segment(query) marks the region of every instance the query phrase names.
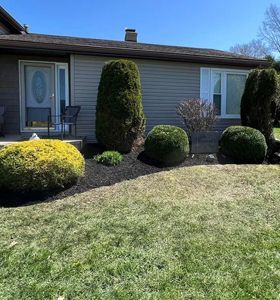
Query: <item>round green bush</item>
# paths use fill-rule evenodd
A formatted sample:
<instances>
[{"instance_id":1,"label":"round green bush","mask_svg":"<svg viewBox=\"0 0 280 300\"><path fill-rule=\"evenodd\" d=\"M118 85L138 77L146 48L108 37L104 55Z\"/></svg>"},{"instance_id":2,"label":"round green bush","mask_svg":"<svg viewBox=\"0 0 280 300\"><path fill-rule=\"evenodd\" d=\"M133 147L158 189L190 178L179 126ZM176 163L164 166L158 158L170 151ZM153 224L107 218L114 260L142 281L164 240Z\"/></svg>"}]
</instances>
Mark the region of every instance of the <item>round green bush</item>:
<instances>
[{"instance_id":1,"label":"round green bush","mask_svg":"<svg viewBox=\"0 0 280 300\"><path fill-rule=\"evenodd\" d=\"M99 163L109 166L115 166L119 164L123 159L123 157L119 152L115 151L106 151L101 154L97 155L96 155L94 159Z\"/></svg>"},{"instance_id":2,"label":"round green bush","mask_svg":"<svg viewBox=\"0 0 280 300\"><path fill-rule=\"evenodd\" d=\"M223 133L221 137L220 142L221 152L225 155L231 158L236 162L243 163L261 163L264 161L267 151L267 147L266 140L263 134L259 131L255 129L250 127L240 126L231 126L226 129Z\"/></svg>"},{"instance_id":3,"label":"round green bush","mask_svg":"<svg viewBox=\"0 0 280 300\"><path fill-rule=\"evenodd\" d=\"M185 159L189 152L189 143L188 138L186 132L182 129L178 127L169 125L158 125L153 128L148 135L145 141L144 147L145 149L145 153L148 157L157 162L161 163L165 165L175 165L181 162Z\"/></svg>"},{"instance_id":4,"label":"round green bush","mask_svg":"<svg viewBox=\"0 0 280 300\"><path fill-rule=\"evenodd\" d=\"M122 60L114 60L105 64L103 68L99 85L96 110L96 135L98 142L105 146L108 150L115 150L124 153L131 151L132 146L135 140L143 133L145 124L145 119L143 110L142 101L140 77L137 65L132 61L120 59Z\"/></svg>"},{"instance_id":5,"label":"round green bush","mask_svg":"<svg viewBox=\"0 0 280 300\"><path fill-rule=\"evenodd\" d=\"M14 191L25 192L39 192L51 190L64 187L74 183L77 179L79 177L84 175L85 163L83 156L80 153L74 146L58 140L35 140L31 141L21 142L7 146L0 150L0 187Z\"/></svg>"}]
</instances>

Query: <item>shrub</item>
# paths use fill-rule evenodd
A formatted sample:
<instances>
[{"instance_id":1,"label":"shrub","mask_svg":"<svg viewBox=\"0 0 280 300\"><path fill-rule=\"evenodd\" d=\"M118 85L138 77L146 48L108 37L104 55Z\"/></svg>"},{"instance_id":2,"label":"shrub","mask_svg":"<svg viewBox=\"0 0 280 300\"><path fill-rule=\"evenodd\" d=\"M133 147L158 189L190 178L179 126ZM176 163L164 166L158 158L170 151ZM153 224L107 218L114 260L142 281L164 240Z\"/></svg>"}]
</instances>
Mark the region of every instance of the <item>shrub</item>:
<instances>
[{"instance_id":1,"label":"shrub","mask_svg":"<svg viewBox=\"0 0 280 300\"><path fill-rule=\"evenodd\" d=\"M212 127L215 123L217 119L216 110L213 104L208 101L196 98L191 98L193 99L188 99L180 103L177 109L177 114L181 117L186 128L186 130L189 136L194 132L207 130Z\"/></svg>"},{"instance_id":2,"label":"shrub","mask_svg":"<svg viewBox=\"0 0 280 300\"><path fill-rule=\"evenodd\" d=\"M94 159L99 163L109 166L115 166L119 164L123 159L123 157L119 152L115 151L106 151L99 155L96 155Z\"/></svg>"},{"instance_id":3,"label":"shrub","mask_svg":"<svg viewBox=\"0 0 280 300\"><path fill-rule=\"evenodd\" d=\"M173 165L177 164L181 162L185 159L189 152L189 143L188 138L186 132L182 129L175 126L167 125L158 125L153 128L148 135L145 141L144 147L145 149L145 153L148 157L157 162L161 163L165 165Z\"/></svg>"},{"instance_id":4,"label":"shrub","mask_svg":"<svg viewBox=\"0 0 280 300\"><path fill-rule=\"evenodd\" d=\"M7 146L0 150L0 187L20 192L39 191L37 192L44 191L65 187L75 182L79 176L83 176L85 165L84 158L74 146L57 140L36 140L32 141L21 142Z\"/></svg>"},{"instance_id":5,"label":"shrub","mask_svg":"<svg viewBox=\"0 0 280 300\"><path fill-rule=\"evenodd\" d=\"M120 152L129 152L131 149L134 141L143 133L145 124L145 119L143 110L142 101L140 77L137 65L133 62L128 60L114 60L105 64L103 68L99 85L96 110L96 132L97 140L108 149L112 150L116 150Z\"/></svg>"},{"instance_id":6,"label":"shrub","mask_svg":"<svg viewBox=\"0 0 280 300\"><path fill-rule=\"evenodd\" d=\"M253 128L241 126L231 126L226 129L223 133L220 141L220 145L222 153L231 158L235 161L241 163L261 163L264 161L267 151L267 146L265 138L263 134L259 131Z\"/></svg>"},{"instance_id":7,"label":"shrub","mask_svg":"<svg viewBox=\"0 0 280 300\"><path fill-rule=\"evenodd\" d=\"M256 69L251 71L247 79L245 87L244 93L241 100L241 117L242 125L251 127L257 129L263 133L268 144L272 136L273 125L275 113L276 109L272 107L278 106L279 93L279 89L278 76L275 70L271 69L266 69L262 70Z\"/></svg>"}]
</instances>

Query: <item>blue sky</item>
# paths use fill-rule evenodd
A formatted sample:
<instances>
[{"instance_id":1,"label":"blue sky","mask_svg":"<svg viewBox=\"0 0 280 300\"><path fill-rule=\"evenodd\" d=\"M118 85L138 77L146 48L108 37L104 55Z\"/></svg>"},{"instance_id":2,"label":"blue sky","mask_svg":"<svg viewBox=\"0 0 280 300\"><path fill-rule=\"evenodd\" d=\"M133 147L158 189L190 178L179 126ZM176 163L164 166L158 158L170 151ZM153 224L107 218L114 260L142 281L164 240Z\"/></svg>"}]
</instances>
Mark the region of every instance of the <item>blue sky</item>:
<instances>
[{"instance_id":1,"label":"blue sky","mask_svg":"<svg viewBox=\"0 0 280 300\"><path fill-rule=\"evenodd\" d=\"M76 36L118 40L123 40L125 27L136 28L139 35L139 42L212 48L228 50L231 45L247 42L256 37L266 9L273 2L269 0L208 0L90 0L71 1L67 0L50 0L46 1L30 0L2 0L1 5L6 9L21 23L29 24L31 32L40 33Z\"/></svg>"}]
</instances>

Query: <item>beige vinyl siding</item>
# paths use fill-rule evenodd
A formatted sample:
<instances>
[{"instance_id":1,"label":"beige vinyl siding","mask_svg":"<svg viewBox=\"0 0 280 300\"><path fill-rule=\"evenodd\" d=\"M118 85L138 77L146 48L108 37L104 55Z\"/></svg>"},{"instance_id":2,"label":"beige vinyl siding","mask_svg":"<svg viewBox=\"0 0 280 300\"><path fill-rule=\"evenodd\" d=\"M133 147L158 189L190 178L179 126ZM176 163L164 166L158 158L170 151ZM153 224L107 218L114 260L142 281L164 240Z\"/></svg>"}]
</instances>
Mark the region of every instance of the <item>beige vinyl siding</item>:
<instances>
[{"instance_id":1,"label":"beige vinyl siding","mask_svg":"<svg viewBox=\"0 0 280 300\"><path fill-rule=\"evenodd\" d=\"M239 125L241 124L241 120L239 119L225 119L219 118L221 119L218 119L213 129L214 130L222 132L220 131L222 131L229 126L235 125Z\"/></svg>"},{"instance_id":2,"label":"beige vinyl siding","mask_svg":"<svg viewBox=\"0 0 280 300\"><path fill-rule=\"evenodd\" d=\"M199 94L199 85L200 71L197 65L154 61L136 61L138 65L141 77L143 102L144 110L147 120L147 130L150 130L154 126L158 124L162 124L181 125L181 122L176 113L176 106L183 100L189 97L197 97Z\"/></svg>"},{"instance_id":3,"label":"beige vinyl siding","mask_svg":"<svg viewBox=\"0 0 280 300\"><path fill-rule=\"evenodd\" d=\"M140 70L142 89L142 95L144 110L147 120L146 130L148 131L154 126L158 124L167 124L183 126L182 122L176 113L176 106L183 100L190 97L200 97L200 69L202 65L189 63L134 59ZM112 58L76 55L71 55L71 100L73 104L81 106L81 110L78 120L78 135L87 137L88 141L95 142L95 112L98 89L99 82L102 68L105 62ZM217 122L216 129L221 130L230 125L240 123L238 119L222 119ZM223 68L231 68L228 65Z\"/></svg>"},{"instance_id":4,"label":"beige vinyl siding","mask_svg":"<svg viewBox=\"0 0 280 300\"><path fill-rule=\"evenodd\" d=\"M155 61L149 60L134 60L138 65L141 77L143 106L147 121L147 130L158 124L165 124L182 125L180 120L176 114L176 106L183 100L189 97L199 97L200 69L199 65L184 63ZM95 141L95 112L96 102L101 71L103 66L106 61L110 60L110 58L100 57L73 55L71 61L72 104L81 105L82 108L79 116L78 125L78 135L87 137L89 141Z\"/></svg>"}]
</instances>

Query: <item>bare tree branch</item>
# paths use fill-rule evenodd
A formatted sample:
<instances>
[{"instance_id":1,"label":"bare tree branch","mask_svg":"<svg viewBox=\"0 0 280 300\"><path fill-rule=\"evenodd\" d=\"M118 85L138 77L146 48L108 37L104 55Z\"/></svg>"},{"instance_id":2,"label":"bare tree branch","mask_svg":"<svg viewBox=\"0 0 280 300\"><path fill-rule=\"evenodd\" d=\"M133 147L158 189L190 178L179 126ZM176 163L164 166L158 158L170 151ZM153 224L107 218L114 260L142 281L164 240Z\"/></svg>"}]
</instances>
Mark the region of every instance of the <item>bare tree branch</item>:
<instances>
[{"instance_id":1,"label":"bare tree branch","mask_svg":"<svg viewBox=\"0 0 280 300\"><path fill-rule=\"evenodd\" d=\"M216 109L212 103L208 101L196 98L191 98L184 101L179 104L176 110L178 115L181 117L186 129L187 133L190 137L193 132L198 131L202 131L207 130L212 127L215 123L217 119Z\"/></svg>"},{"instance_id":2,"label":"bare tree branch","mask_svg":"<svg viewBox=\"0 0 280 300\"><path fill-rule=\"evenodd\" d=\"M265 20L264 20L260 29L260 33L259 34L262 40L268 44L272 50L278 51L280 54L280 8L275 5L271 4L269 8L266 11L265 16Z\"/></svg>"},{"instance_id":3,"label":"bare tree branch","mask_svg":"<svg viewBox=\"0 0 280 300\"><path fill-rule=\"evenodd\" d=\"M252 40L251 42L243 44L235 44L237 45L231 47L230 50L231 52L242 55L249 56L257 58L263 58L271 54L271 52L268 46L267 46L260 40Z\"/></svg>"}]
</instances>

